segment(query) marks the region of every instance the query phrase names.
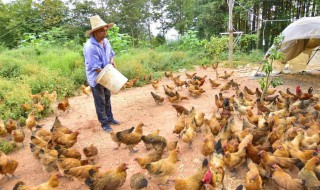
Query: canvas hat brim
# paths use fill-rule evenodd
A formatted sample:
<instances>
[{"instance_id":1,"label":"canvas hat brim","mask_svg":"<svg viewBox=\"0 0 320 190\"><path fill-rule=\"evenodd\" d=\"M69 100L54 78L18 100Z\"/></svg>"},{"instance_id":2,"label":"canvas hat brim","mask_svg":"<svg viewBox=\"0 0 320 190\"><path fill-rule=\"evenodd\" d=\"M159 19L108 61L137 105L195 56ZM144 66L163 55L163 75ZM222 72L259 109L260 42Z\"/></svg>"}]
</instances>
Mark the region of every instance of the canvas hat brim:
<instances>
[{"instance_id":1,"label":"canvas hat brim","mask_svg":"<svg viewBox=\"0 0 320 190\"><path fill-rule=\"evenodd\" d=\"M105 27L105 30L108 30L112 28L114 24L115 23L110 23L108 24L104 24L100 26L98 26L92 29L87 31L86 34L89 36L95 31Z\"/></svg>"}]
</instances>

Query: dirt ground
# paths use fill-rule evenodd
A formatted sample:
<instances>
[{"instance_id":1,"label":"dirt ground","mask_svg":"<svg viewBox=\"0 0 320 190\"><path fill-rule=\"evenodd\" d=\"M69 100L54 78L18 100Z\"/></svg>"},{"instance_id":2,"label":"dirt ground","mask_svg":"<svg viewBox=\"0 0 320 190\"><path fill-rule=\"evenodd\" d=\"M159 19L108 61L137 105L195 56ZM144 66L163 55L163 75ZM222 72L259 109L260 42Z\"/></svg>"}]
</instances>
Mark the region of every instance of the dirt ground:
<instances>
[{"instance_id":1,"label":"dirt ground","mask_svg":"<svg viewBox=\"0 0 320 190\"><path fill-rule=\"evenodd\" d=\"M112 100L113 112L116 119L121 121L121 125L113 126L114 131L119 131L136 125L142 121L146 126L143 130L145 135L156 129L160 129L160 134L170 140L179 140L178 145L180 149L179 157L180 161L177 164L177 171L175 177L185 177L191 175L196 169L200 167L203 157L200 152L200 146L203 140L201 133L198 133L193 144L193 151L189 150L188 146L179 139L172 131L177 120L176 112L167 99L160 105L156 105L150 93L153 89L151 85L147 85L143 87L133 88L121 91L117 94L112 96ZM109 134L102 131L97 120L92 96L88 97L82 94L70 99L71 108L68 113L59 113L59 117L62 123L73 130L79 130L81 134L78 137L78 141L75 146L81 153L83 147L93 144L99 148L99 155L96 163L101 166L101 171L114 168L120 163L124 162L129 164L128 175L125 183L120 189L126 190L130 188L129 182L132 175L138 172L148 175L146 170L140 169L137 163L133 159L138 156L140 157L149 153L142 142L137 145L138 153L132 154L122 145L119 150L113 150L116 145L111 139ZM4 176L0 176L0 187L4 190L12 189L15 184L21 180L30 186L41 184L49 179L50 173L43 171L39 162L32 155L29 148L30 136L30 131L26 131L25 148L22 148L8 155L15 159L20 163L15 173L19 178L8 181ZM204 85L205 93L198 98L190 97L190 100L183 100L180 104L189 109L194 106L196 110L204 112L206 118L210 118L216 109L214 101L214 95L218 93L220 89L212 89L208 81ZM281 75L284 84L276 88L281 91L289 87L292 89L299 83L305 92L309 86L313 86L316 92L320 88L319 76L296 74L298 75ZM258 85L257 79L250 77L249 73L255 71L254 68L244 67L234 70L236 71L232 78L237 82L241 84L241 90L245 85L254 90ZM225 180L225 188L232 190L242 183L247 169L243 166L235 178L231 178L228 171ZM89 188L78 180L72 181L62 177L60 181L60 185L58 189L64 190L69 189L74 189L81 190ZM194 71L188 71L188 73L197 72L197 76L203 76L207 74L208 78L215 79L215 72L211 67L206 70L196 67ZM52 115L38 122L47 129L50 129L56 116ZM150 179L148 189L159 189L152 179ZM160 84L170 84L172 82L163 77ZM189 97L187 90L184 88L178 92ZM156 93L162 96L165 96L162 86ZM230 96L234 94L234 90L230 90L223 95ZM274 185L268 184L265 189L277 189ZM222 74L225 71L230 69L219 68L218 72ZM185 79L186 75L182 72L177 74L181 74L181 79ZM167 189L174 189L171 182ZM221 84L227 81L220 79Z\"/></svg>"}]
</instances>

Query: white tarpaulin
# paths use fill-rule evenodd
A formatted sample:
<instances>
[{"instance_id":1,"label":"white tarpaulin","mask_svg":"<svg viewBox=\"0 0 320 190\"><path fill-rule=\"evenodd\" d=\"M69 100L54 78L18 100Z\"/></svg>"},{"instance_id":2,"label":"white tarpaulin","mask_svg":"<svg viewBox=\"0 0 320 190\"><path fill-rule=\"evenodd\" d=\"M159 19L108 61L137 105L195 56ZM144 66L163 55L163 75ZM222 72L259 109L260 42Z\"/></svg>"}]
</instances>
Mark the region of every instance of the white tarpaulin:
<instances>
[{"instance_id":1,"label":"white tarpaulin","mask_svg":"<svg viewBox=\"0 0 320 190\"><path fill-rule=\"evenodd\" d=\"M292 23L283 30L284 39L279 50L285 54L285 60L281 61L273 61L274 70L279 72L284 69L293 73L308 69L310 66L314 69L320 68L320 49L320 16L316 17L305 17L298 20Z\"/></svg>"}]
</instances>

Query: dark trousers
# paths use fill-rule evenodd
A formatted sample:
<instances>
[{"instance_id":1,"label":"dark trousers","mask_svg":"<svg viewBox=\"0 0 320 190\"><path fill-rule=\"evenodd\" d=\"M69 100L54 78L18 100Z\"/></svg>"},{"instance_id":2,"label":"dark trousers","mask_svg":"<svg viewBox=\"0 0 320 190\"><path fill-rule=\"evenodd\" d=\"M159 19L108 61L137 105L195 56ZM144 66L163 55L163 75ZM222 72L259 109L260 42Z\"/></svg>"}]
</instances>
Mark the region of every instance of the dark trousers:
<instances>
[{"instance_id":1,"label":"dark trousers","mask_svg":"<svg viewBox=\"0 0 320 190\"><path fill-rule=\"evenodd\" d=\"M102 127L107 124L112 120L113 120L113 116L112 111L110 98L111 96L111 92L106 88L99 84L98 83L95 87L91 87L95 105L96 111L98 118L99 122L100 122Z\"/></svg>"}]
</instances>

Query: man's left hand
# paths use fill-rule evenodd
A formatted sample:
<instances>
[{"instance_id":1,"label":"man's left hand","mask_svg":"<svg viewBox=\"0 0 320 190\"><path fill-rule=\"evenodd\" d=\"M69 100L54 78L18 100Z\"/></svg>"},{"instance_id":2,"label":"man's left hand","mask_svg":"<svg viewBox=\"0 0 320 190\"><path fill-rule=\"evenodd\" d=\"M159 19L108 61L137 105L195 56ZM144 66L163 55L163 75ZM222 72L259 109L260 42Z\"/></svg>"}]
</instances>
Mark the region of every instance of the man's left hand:
<instances>
[{"instance_id":1,"label":"man's left hand","mask_svg":"<svg viewBox=\"0 0 320 190\"><path fill-rule=\"evenodd\" d=\"M111 61L110 61L113 66L116 67L116 62L115 64L114 58L111 58Z\"/></svg>"}]
</instances>

